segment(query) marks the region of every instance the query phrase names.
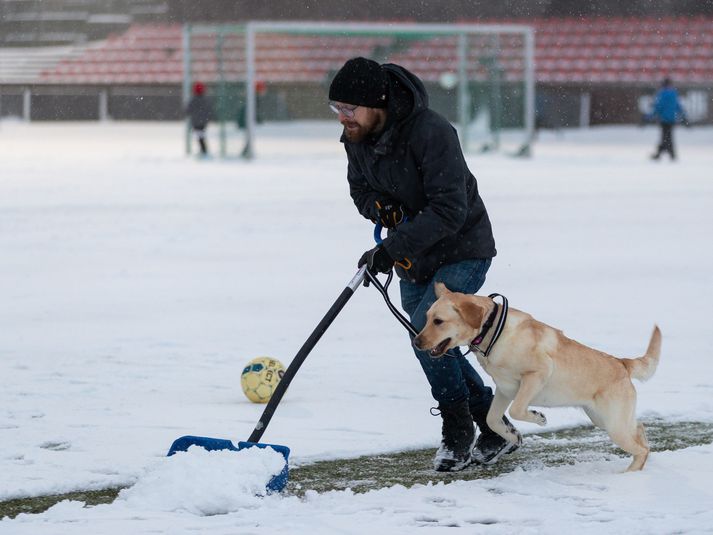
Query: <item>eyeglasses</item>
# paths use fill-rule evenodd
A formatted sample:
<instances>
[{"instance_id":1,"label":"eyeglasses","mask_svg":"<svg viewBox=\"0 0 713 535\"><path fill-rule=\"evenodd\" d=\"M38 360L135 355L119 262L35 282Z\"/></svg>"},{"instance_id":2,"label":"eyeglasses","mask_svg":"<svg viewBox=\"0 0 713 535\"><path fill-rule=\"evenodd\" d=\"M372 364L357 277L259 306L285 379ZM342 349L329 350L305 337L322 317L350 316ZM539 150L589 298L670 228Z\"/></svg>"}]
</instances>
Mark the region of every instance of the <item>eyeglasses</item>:
<instances>
[{"instance_id":1,"label":"eyeglasses","mask_svg":"<svg viewBox=\"0 0 713 535\"><path fill-rule=\"evenodd\" d=\"M339 104L333 101L329 101L329 106L332 111L337 114L341 114L340 113L346 117L351 118L355 115L355 111L358 105Z\"/></svg>"}]
</instances>

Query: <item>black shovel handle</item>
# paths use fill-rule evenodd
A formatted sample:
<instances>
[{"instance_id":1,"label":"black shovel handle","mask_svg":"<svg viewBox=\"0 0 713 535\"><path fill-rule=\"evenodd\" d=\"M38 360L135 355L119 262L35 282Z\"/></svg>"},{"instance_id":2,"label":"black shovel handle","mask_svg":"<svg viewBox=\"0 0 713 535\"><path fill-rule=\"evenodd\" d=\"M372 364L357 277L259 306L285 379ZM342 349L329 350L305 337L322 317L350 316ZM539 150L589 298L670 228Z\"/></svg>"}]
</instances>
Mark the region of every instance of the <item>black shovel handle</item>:
<instances>
[{"instance_id":1,"label":"black shovel handle","mask_svg":"<svg viewBox=\"0 0 713 535\"><path fill-rule=\"evenodd\" d=\"M340 295L300 349L290 364L282 377L247 442L259 442L284 394L303 362L322 336L365 278L367 267L363 266L344 289Z\"/></svg>"}]
</instances>

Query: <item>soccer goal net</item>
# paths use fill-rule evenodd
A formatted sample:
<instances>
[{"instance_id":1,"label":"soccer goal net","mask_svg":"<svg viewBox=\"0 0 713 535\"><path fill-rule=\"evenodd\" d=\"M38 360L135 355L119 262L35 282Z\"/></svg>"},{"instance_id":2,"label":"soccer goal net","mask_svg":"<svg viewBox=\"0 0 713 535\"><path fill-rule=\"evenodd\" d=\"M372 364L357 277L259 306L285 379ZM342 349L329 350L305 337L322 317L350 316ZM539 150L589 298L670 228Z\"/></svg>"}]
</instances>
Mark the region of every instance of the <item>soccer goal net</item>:
<instances>
[{"instance_id":1,"label":"soccer goal net","mask_svg":"<svg viewBox=\"0 0 713 535\"><path fill-rule=\"evenodd\" d=\"M193 82L203 82L214 105L215 120L207 131L214 151L224 157L251 157L292 150L301 154L324 147L340 148L336 142L341 128L327 104L329 84L340 67L351 57L364 56L382 63L397 63L422 78L429 95L430 107L443 115L456 126L465 152L501 151L528 156L534 132L534 29L525 25L476 24L470 25L337 23L253 22L242 25L186 25L184 29L184 99L189 99ZM190 152L190 132L187 125L186 150Z\"/></svg>"}]
</instances>

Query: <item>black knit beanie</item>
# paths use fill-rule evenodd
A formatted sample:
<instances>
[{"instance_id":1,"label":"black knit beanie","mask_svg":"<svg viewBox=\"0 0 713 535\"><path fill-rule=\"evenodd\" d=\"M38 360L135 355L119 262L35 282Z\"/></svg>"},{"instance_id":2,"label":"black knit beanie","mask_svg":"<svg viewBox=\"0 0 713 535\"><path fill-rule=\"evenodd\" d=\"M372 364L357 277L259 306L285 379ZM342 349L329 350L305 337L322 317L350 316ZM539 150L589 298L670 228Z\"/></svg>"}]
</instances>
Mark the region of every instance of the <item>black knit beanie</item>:
<instances>
[{"instance_id":1,"label":"black knit beanie","mask_svg":"<svg viewBox=\"0 0 713 535\"><path fill-rule=\"evenodd\" d=\"M349 104L374 108L387 108L388 80L386 74L377 62L363 57L358 57L348 60L345 64L337 73L330 86L329 93L330 100Z\"/></svg>"}]
</instances>

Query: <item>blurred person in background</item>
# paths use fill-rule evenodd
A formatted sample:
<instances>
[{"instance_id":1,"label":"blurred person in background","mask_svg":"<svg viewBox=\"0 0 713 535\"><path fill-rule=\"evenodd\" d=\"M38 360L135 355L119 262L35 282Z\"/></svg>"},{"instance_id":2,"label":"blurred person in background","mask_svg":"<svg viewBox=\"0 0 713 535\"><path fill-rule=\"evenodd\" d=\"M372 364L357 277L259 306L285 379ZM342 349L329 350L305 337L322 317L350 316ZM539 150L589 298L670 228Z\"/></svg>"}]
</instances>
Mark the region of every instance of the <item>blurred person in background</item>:
<instances>
[{"instance_id":1,"label":"blurred person in background","mask_svg":"<svg viewBox=\"0 0 713 535\"><path fill-rule=\"evenodd\" d=\"M658 160L663 152L667 152L672 160L676 159L675 151L673 141L673 128L676 123L680 121L687 126L689 125L685 112L680 102L677 91L673 85L671 79L667 77L663 80L662 84L655 97L653 111L649 114L648 119L652 121L656 120L659 122L661 130L661 139L656 151L650 158Z\"/></svg>"},{"instance_id":2,"label":"blurred person in background","mask_svg":"<svg viewBox=\"0 0 713 535\"><path fill-rule=\"evenodd\" d=\"M255 97L255 120L257 124L263 123L264 110L267 109L267 102L268 88L266 82L261 80L257 80L254 85ZM247 101L244 97L237 111L236 123L238 128L242 129L246 128L247 120Z\"/></svg>"},{"instance_id":3,"label":"blurred person in background","mask_svg":"<svg viewBox=\"0 0 713 535\"><path fill-rule=\"evenodd\" d=\"M186 114L190 119L192 129L195 134L199 144L201 156L208 156L208 150L206 140L206 129L209 122L213 117L213 111L211 103L205 94L205 85L200 82L196 82L193 86L193 95L188 104L186 110Z\"/></svg>"},{"instance_id":4,"label":"blurred person in background","mask_svg":"<svg viewBox=\"0 0 713 535\"><path fill-rule=\"evenodd\" d=\"M466 164L455 129L447 120L428 107L428 96L421 80L403 67L359 57L351 59L337 72L329 88L329 104L343 126L342 141L348 158L347 176L351 197L362 216L389 229L384 241L361 256L357 266L367 265L372 273L390 273L394 265L400 280L401 303L415 328L420 331L426 323L426 312L436 300L434 284L442 281L450 290L473 294L482 286L496 251L490 221L475 179ZM436 471L459 471L473 462L492 464L504 454L516 450L519 444L508 442L487 427L486 416L493 398L492 392L458 348L440 358L431 357L430 352L417 350L412 347L428 381L442 419L442 439L433 461ZM480 430L476 440L474 421ZM506 424L515 432L514 427L504 418Z\"/></svg>"}]
</instances>

